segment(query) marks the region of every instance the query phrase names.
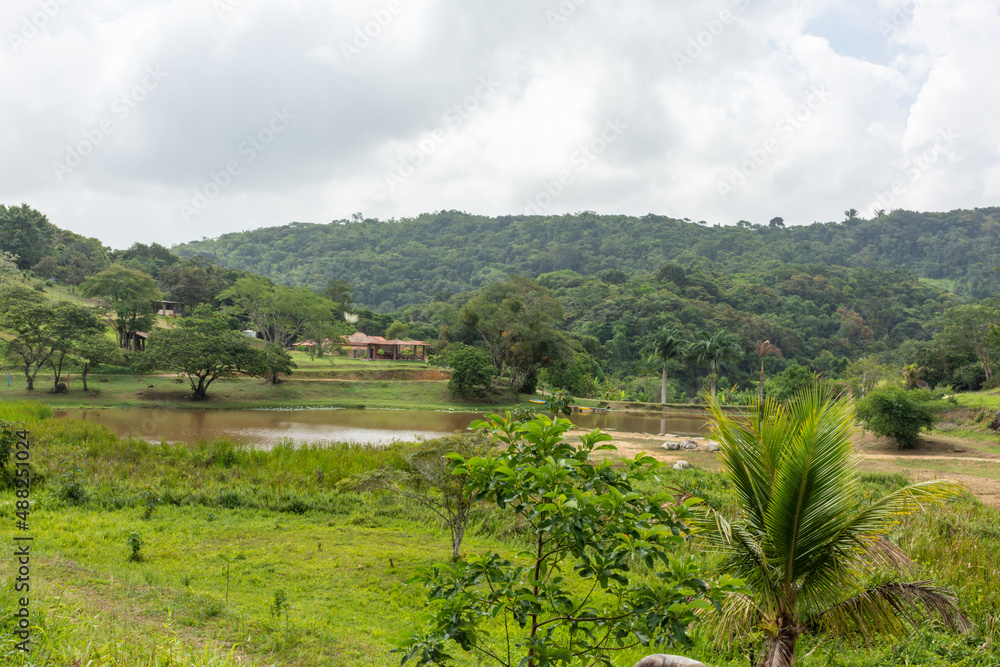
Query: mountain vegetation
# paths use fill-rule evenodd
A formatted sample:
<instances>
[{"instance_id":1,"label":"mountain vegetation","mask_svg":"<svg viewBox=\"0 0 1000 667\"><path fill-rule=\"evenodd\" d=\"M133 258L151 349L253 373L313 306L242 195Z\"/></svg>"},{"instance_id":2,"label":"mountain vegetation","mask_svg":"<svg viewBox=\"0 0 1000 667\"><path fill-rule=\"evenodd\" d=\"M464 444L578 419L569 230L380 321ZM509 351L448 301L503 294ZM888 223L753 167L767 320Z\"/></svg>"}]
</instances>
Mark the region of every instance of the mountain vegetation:
<instances>
[{"instance_id":1,"label":"mountain vegetation","mask_svg":"<svg viewBox=\"0 0 1000 667\"><path fill-rule=\"evenodd\" d=\"M6 265L104 299L121 336L142 328L116 309L111 278L129 276L128 286L143 286L143 302L160 294L191 309L202 303L229 316L234 327L251 328L285 346L297 341L333 339L354 327L370 335L429 341L443 363L447 346L461 343L487 352L496 370L494 384L529 393L541 383L577 396L655 402L687 401L708 389L727 402L745 402L763 390L785 394L815 375L837 380L863 395L884 381L912 387L950 387L961 392L993 385L1000 351L1000 307L990 299L1000 289L1000 208L932 213L896 211L869 221L856 217L837 223L713 226L654 215L639 218L585 213L556 217L484 217L449 211L389 222L361 218L321 225L299 223L206 239L173 248L138 243L119 252L59 230L38 212L24 205L0 210L0 252L8 253ZM672 331L677 348L664 356L654 339L660 330Z\"/></svg>"},{"instance_id":2,"label":"mountain vegetation","mask_svg":"<svg viewBox=\"0 0 1000 667\"><path fill-rule=\"evenodd\" d=\"M905 270L920 278L937 281L961 295L980 300L1000 291L1000 278L993 269L1000 261L1000 207L935 213L922 213L899 210L874 219L799 225L761 225L742 221L734 226L714 226L651 214L639 217L583 213L553 217L533 216L504 216L493 218L448 211L399 220L336 221L328 224L299 223L235 233L176 246L173 250L182 256L205 255L225 266L238 267L284 283L322 290L329 279L341 279L351 284L354 300L384 312L441 299L439 295L472 291L512 274L534 277L557 271L573 271L584 276L654 273L668 262L710 273L748 273L772 264L810 264L858 269Z\"/></svg>"}]
</instances>

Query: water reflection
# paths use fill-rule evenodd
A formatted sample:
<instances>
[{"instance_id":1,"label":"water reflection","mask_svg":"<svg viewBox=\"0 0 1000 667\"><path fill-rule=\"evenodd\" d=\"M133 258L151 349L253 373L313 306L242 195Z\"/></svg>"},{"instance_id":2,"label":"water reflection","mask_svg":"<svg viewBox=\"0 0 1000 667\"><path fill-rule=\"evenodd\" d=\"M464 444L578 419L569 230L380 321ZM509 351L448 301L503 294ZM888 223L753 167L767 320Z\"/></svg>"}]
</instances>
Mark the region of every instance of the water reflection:
<instances>
[{"instance_id":1,"label":"water reflection","mask_svg":"<svg viewBox=\"0 0 1000 667\"><path fill-rule=\"evenodd\" d=\"M195 442L203 438L209 440L226 437L252 443L261 448L270 448L283 441L299 443L352 442L371 444L387 444L394 441L411 440L419 436L434 437L465 429L471 421L482 417L482 413L405 410L340 409L334 410L203 410L116 409L112 410L69 410L53 411L56 417L88 420L102 424L123 437L134 437L156 442L161 440ZM707 431L704 417L681 417L663 418L637 413L573 414L571 420L581 428L658 434L701 435Z\"/></svg>"}]
</instances>

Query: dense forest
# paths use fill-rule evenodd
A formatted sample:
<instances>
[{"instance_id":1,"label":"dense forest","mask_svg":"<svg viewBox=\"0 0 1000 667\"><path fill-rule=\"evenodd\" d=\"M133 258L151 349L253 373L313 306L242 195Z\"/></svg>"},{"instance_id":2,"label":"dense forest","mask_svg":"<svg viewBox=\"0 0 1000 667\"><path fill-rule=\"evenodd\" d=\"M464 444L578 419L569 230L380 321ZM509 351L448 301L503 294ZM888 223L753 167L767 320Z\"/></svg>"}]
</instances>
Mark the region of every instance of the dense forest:
<instances>
[{"instance_id":1,"label":"dense forest","mask_svg":"<svg viewBox=\"0 0 1000 667\"><path fill-rule=\"evenodd\" d=\"M368 334L428 341L446 363L449 349L477 348L515 388L528 391L540 382L583 396L644 400L661 398L663 371L669 376L664 398L688 401L708 386L708 374L727 400L746 400L764 370L774 393L819 374L842 381L861 391L888 376L912 386L948 386L964 391L992 385L1000 350L1000 311L992 299L1000 285L1000 208L939 214L898 211L877 218L786 228L778 217L765 224L718 227L653 216L638 218L584 214L554 218L485 218L449 212L389 223L362 219L326 225L298 224L222 236L168 249L153 243L116 251L53 226L40 212L24 207L0 207L0 246L26 274L74 286L114 265L149 275L164 298L193 306L203 304L234 317L233 326L267 327L284 346L303 337L320 339L354 327ZM657 335L675 337L677 354L657 353ZM247 304L274 303L271 314ZM347 311L358 317L353 327L343 321Z\"/></svg>"},{"instance_id":2,"label":"dense forest","mask_svg":"<svg viewBox=\"0 0 1000 667\"><path fill-rule=\"evenodd\" d=\"M383 313L481 287L514 273L530 277L567 269L588 277L610 269L630 274L653 274L667 261L709 272L749 273L770 262L836 266L863 269L904 269L923 279L940 280L947 290L978 300L1000 292L1000 276L992 269L1000 263L1000 207L939 213L921 213L899 210L868 221L854 217L842 222L787 226L777 217L764 225L741 221L736 226L713 226L651 214L640 218L583 213L556 217L524 216L485 217L450 211L401 220L382 221L362 218L325 224L298 223L225 235L217 239L188 243L173 248L180 256L205 255L226 266L242 268L284 283L322 289L330 278L350 282L355 300Z\"/></svg>"}]
</instances>

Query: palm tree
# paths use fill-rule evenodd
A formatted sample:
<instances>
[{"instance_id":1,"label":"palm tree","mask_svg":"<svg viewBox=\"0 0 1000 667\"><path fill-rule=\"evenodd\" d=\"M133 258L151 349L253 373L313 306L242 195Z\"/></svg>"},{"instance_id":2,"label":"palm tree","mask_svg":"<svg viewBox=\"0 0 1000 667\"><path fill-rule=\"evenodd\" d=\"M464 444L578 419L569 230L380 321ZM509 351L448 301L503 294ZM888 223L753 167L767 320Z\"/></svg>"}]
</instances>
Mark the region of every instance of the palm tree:
<instances>
[{"instance_id":1,"label":"palm tree","mask_svg":"<svg viewBox=\"0 0 1000 667\"><path fill-rule=\"evenodd\" d=\"M775 355L781 358L782 352L778 347L768 341L770 340L760 341L755 341L755 349L760 358L760 370L759 400L762 405L764 402L764 359L769 356Z\"/></svg>"},{"instance_id":2,"label":"palm tree","mask_svg":"<svg viewBox=\"0 0 1000 667\"><path fill-rule=\"evenodd\" d=\"M709 512L699 526L715 549L723 554L722 570L745 581L747 591L727 597L720 622L728 633L763 630L769 641L758 664L762 667L794 667L796 640L807 631L854 637L880 633L897 635L933 615L952 628L967 630L972 626L959 611L952 593L927 581L905 582L894 580L864 590L860 584L888 568L900 573L914 565L886 534L901 516L916 511L922 502L936 502L959 493L961 487L953 481L937 480L911 485L872 502L863 502L850 439L856 423L851 402L846 397L832 397L829 387L815 386L800 393L784 405L770 400L752 405L748 416L728 416L716 400L709 404L714 419L713 436L720 444L723 473L737 493L738 515L731 521Z\"/></svg>"},{"instance_id":3,"label":"palm tree","mask_svg":"<svg viewBox=\"0 0 1000 667\"><path fill-rule=\"evenodd\" d=\"M684 342L680 331L663 326L654 332L648 343L648 348L652 352L652 356L662 361L661 396L661 403L666 404L667 388L667 362L683 354L684 348Z\"/></svg>"},{"instance_id":4,"label":"palm tree","mask_svg":"<svg viewBox=\"0 0 1000 667\"><path fill-rule=\"evenodd\" d=\"M720 366L723 362L738 361L743 355L743 348L735 337L724 329L713 334L703 331L699 333L699 339L690 345L687 350L687 355L694 363L710 368L711 395L714 400L716 393L716 382Z\"/></svg>"},{"instance_id":5,"label":"palm tree","mask_svg":"<svg viewBox=\"0 0 1000 667\"><path fill-rule=\"evenodd\" d=\"M921 385L921 374L924 369L925 368L914 363L904 366L903 371L903 377L907 384L907 389L915 389Z\"/></svg>"},{"instance_id":6,"label":"palm tree","mask_svg":"<svg viewBox=\"0 0 1000 667\"><path fill-rule=\"evenodd\" d=\"M858 211L853 208L844 211L845 217L845 221L850 221L858 219Z\"/></svg>"}]
</instances>

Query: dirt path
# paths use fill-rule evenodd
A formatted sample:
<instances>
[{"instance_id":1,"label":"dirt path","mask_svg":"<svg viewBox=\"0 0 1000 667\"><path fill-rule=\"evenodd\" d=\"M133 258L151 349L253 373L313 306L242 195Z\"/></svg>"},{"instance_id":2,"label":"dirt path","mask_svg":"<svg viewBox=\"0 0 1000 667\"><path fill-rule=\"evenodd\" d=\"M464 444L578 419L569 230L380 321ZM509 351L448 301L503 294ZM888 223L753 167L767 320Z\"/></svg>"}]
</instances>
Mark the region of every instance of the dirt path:
<instances>
[{"instance_id":1,"label":"dirt path","mask_svg":"<svg viewBox=\"0 0 1000 667\"><path fill-rule=\"evenodd\" d=\"M985 504L1000 508L1000 451L990 451L981 443L974 443L951 436L933 436L922 438L914 450L901 450L891 441L860 432L854 439L856 448L861 459L860 468L867 472L903 473L915 482L939 478L953 479L963 484ZM627 432L610 432L618 449L617 455L631 458L643 451L657 459L669 463L685 460L697 467L717 471L720 467L717 454L704 450L709 438L681 436L664 436ZM951 468L971 464L970 468L985 464L991 468L996 465L996 478L974 474L973 469L966 472L934 470L922 464L948 463ZM661 447L666 442L682 442L690 439L699 444L699 450L666 450ZM567 435L574 438L587 432L583 430L570 430Z\"/></svg>"}]
</instances>

